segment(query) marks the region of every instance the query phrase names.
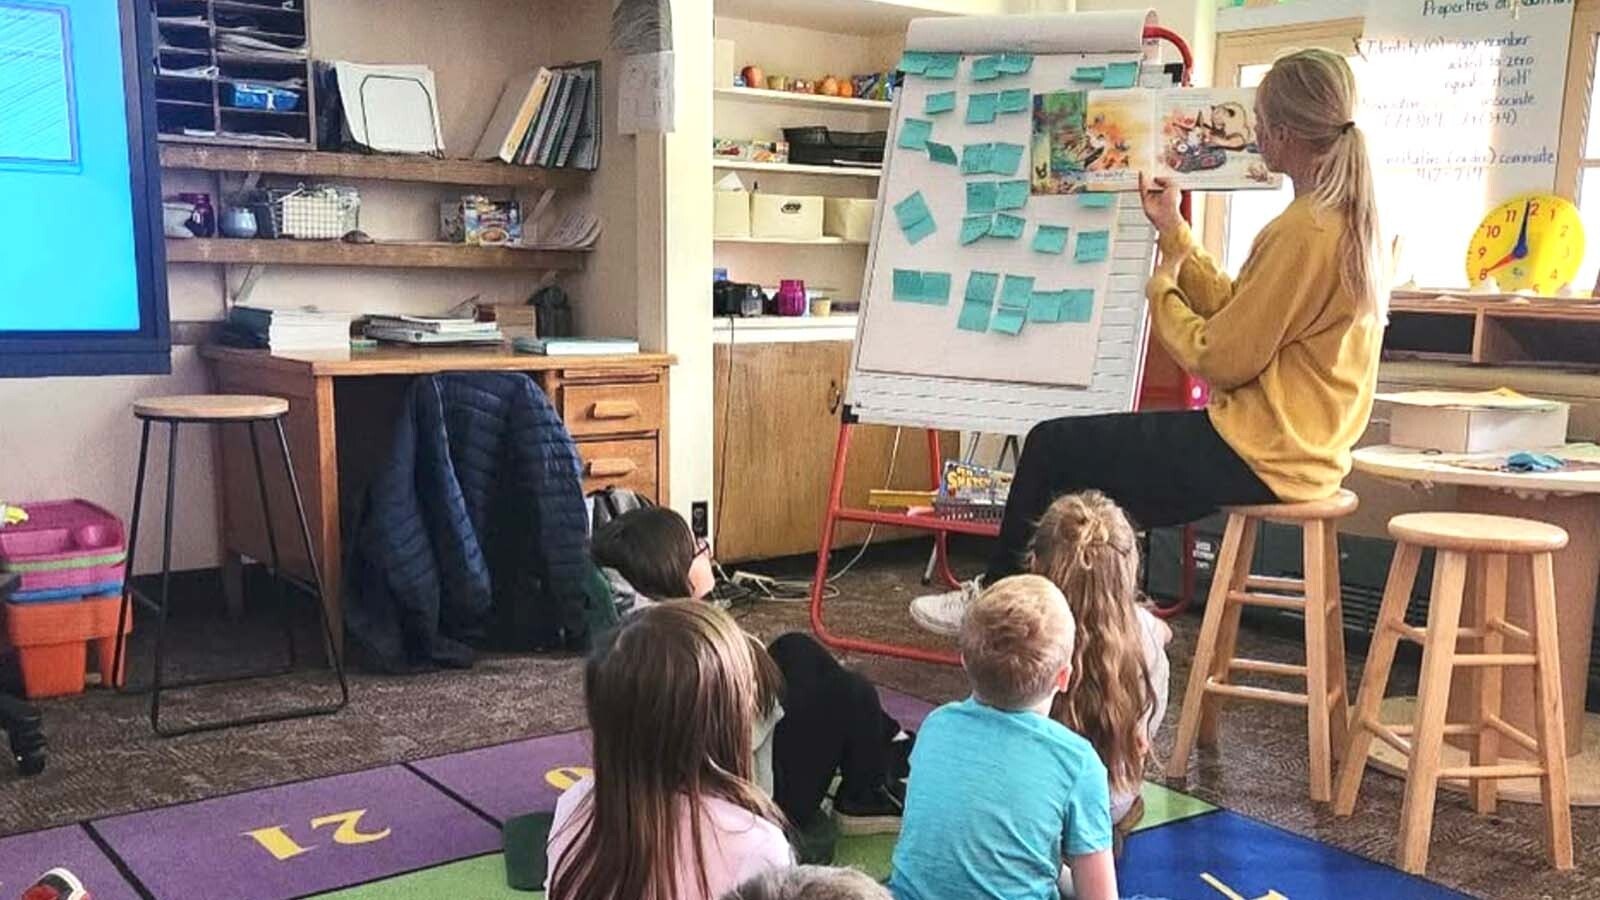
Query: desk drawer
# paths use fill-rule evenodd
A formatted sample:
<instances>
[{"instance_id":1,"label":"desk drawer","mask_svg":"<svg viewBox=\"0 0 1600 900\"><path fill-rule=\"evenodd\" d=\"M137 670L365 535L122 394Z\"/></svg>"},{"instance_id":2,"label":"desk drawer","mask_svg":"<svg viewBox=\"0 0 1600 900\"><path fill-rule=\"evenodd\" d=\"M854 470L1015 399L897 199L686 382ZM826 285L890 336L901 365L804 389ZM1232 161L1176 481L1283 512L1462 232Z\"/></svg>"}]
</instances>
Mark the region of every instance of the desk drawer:
<instances>
[{"instance_id":1,"label":"desk drawer","mask_svg":"<svg viewBox=\"0 0 1600 900\"><path fill-rule=\"evenodd\" d=\"M562 416L569 430L575 437L659 431L664 417L665 396L660 382L647 383L590 385L567 384L563 387Z\"/></svg>"},{"instance_id":2,"label":"desk drawer","mask_svg":"<svg viewBox=\"0 0 1600 900\"><path fill-rule=\"evenodd\" d=\"M653 500L659 497L657 479L657 444L655 438L609 441L584 441L576 444L583 464L583 491L587 493L609 487L619 487L632 490Z\"/></svg>"}]
</instances>

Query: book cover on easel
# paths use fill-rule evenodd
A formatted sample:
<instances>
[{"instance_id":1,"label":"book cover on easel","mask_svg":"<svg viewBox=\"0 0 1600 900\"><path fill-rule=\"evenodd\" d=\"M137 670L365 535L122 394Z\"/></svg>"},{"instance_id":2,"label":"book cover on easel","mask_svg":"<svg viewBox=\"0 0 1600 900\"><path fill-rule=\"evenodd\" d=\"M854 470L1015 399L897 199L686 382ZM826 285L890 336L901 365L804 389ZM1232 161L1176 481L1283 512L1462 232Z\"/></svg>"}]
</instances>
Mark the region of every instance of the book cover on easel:
<instances>
[{"instance_id":1,"label":"book cover on easel","mask_svg":"<svg viewBox=\"0 0 1600 900\"><path fill-rule=\"evenodd\" d=\"M1174 88L1170 89L1064 90L1033 95L1032 194L1041 195L1137 190L1139 171L1170 179L1183 188L1214 190L1273 189L1281 185L1281 177L1268 171L1257 144L1253 88Z\"/></svg>"}]
</instances>

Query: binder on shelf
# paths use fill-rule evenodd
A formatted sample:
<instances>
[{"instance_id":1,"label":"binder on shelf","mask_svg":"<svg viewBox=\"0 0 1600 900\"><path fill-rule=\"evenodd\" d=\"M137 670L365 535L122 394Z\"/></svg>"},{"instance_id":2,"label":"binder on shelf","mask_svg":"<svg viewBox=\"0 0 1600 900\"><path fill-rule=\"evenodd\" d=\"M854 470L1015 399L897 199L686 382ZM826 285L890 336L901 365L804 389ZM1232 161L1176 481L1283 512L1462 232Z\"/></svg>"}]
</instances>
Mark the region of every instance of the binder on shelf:
<instances>
[{"instance_id":1,"label":"binder on shelf","mask_svg":"<svg viewBox=\"0 0 1600 900\"><path fill-rule=\"evenodd\" d=\"M553 77L550 69L541 67L511 79L507 82L495 111L484 131L472 157L479 160L499 159L508 163L514 162L526 134L531 127Z\"/></svg>"}]
</instances>

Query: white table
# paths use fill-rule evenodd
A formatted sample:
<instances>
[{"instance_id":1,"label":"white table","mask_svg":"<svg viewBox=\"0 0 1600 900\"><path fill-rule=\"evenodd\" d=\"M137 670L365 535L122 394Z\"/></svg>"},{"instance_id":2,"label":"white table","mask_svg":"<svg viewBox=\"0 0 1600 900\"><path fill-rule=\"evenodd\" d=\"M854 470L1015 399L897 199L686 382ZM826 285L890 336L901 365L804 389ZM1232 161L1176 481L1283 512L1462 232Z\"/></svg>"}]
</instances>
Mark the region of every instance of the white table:
<instances>
[{"instance_id":1,"label":"white table","mask_svg":"<svg viewBox=\"0 0 1600 900\"><path fill-rule=\"evenodd\" d=\"M1563 707L1574 803L1600 806L1600 728L1586 728L1585 703L1597 590L1600 579L1600 469L1520 474L1463 467L1454 463L1503 458L1505 454L1464 455L1373 445L1353 452L1356 471L1426 489L1441 484L1455 487L1455 510L1533 519L1563 527L1571 538L1568 547L1554 556ZM1531 734L1533 703L1531 670L1519 668L1504 671L1502 717ZM1530 587L1526 572L1512 572L1508 588L1508 620L1528 628ZM1448 721L1469 721L1475 698L1473 673L1456 670ZM1538 801L1533 782L1501 782L1504 799ZM1600 447L1583 443L1546 452L1600 463ZM1397 720L1408 715L1404 708L1411 698L1389 698L1384 709ZM1393 752L1385 745L1374 751L1374 761L1382 768L1393 769ZM1503 753L1522 752L1513 746Z\"/></svg>"}]
</instances>

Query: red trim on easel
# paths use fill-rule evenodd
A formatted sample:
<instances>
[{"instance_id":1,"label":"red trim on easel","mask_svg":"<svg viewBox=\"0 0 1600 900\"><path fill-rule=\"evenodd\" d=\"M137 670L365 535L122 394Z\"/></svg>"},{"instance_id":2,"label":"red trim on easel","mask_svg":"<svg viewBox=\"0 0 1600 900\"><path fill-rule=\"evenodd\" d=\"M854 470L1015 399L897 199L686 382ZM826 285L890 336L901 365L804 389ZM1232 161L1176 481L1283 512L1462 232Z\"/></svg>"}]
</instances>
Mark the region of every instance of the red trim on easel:
<instances>
[{"instance_id":1,"label":"red trim on easel","mask_svg":"<svg viewBox=\"0 0 1600 900\"><path fill-rule=\"evenodd\" d=\"M959 655L949 652L835 634L828 629L823 617L823 599L827 584L830 557L838 522L849 521L933 531L936 547L936 575L952 587L958 583L948 564L947 542L950 533L995 537L999 534L998 522L946 519L927 513L891 513L843 506L843 494L853 422L841 421L828 497L810 598L810 624L819 641L832 648L948 665L960 665ZM1162 404L1192 409L1204 407L1207 392L1203 383L1184 374L1176 385L1151 385L1141 369L1139 394L1135 399L1134 409L1158 408ZM1191 529L1183 529L1183 588L1179 603L1160 611L1166 617L1187 610L1194 593L1195 579ZM1186 43L1175 33L1161 26L1146 26L1145 40L1165 40L1176 46L1185 67L1181 82L1187 86L1194 59ZM938 430L927 429L931 487L938 489L942 476L942 457ZM1186 220L1192 221L1189 193L1184 192L1181 209Z\"/></svg>"}]
</instances>

